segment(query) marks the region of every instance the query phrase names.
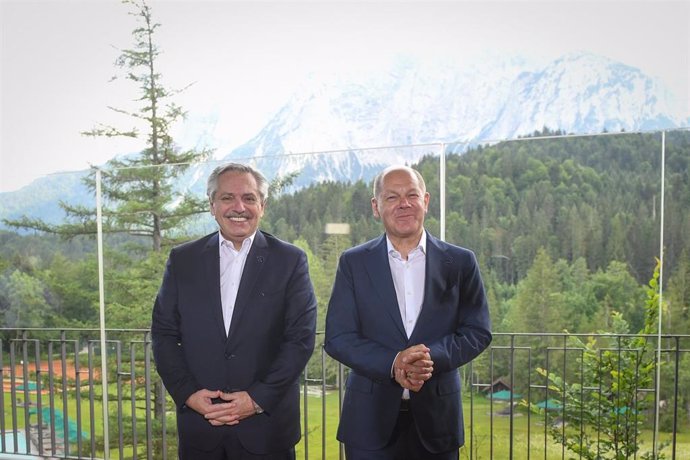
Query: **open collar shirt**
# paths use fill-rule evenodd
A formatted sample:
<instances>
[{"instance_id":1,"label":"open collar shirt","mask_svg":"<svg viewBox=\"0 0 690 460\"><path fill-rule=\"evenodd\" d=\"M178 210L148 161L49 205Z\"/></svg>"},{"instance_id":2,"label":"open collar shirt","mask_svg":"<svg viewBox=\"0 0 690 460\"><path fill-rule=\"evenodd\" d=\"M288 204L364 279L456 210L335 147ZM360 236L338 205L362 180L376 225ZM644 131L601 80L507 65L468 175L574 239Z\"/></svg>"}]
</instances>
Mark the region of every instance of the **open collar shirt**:
<instances>
[{"instance_id":1,"label":"open collar shirt","mask_svg":"<svg viewBox=\"0 0 690 460\"><path fill-rule=\"evenodd\" d=\"M386 236L388 260L396 294L397 302L402 320L408 339L411 335L421 311L424 295L426 259L426 231L424 231L420 239L418 246L409 252L407 260L403 259L401 254L394 247L390 239ZM402 398L409 399L409 390L404 388ZM394 371L391 367L391 376Z\"/></svg>"},{"instance_id":2,"label":"open collar shirt","mask_svg":"<svg viewBox=\"0 0 690 460\"><path fill-rule=\"evenodd\" d=\"M225 239L219 231L220 276L220 289L224 323L226 334L227 335L229 331L240 282L249 251L250 251L256 232L250 236L243 240L241 248L236 250L232 242Z\"/></svg>"},{"instance_id":3,"label":"open collar shirt","mask_svg":"<svg viewBox=\"0 0 690 460\"><path fill-rule=\"evenodd\" d=\"M410 337L415 326L422 307L425 283L426 251L426 231L424 231L417 247L409 252L407 260L403 259L400 253L393 246L387 235L386 238L389 264L394 284L398 304L403 324L408 338Z\"/></svg>"}]
</instances>

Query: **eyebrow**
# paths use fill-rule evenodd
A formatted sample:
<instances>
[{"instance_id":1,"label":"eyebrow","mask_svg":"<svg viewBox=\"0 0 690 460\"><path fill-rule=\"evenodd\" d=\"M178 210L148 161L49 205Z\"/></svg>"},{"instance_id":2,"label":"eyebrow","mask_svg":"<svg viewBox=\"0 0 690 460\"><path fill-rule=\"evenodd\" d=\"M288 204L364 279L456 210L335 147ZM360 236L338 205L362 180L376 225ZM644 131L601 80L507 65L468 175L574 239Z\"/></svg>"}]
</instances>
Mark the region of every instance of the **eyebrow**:
<instances>
[{"instance_id":1,"label":"eyebrow","mask_svg":"<svg viewBox=\"0 0 690 460\"><path fill-rule=\"evenodd\" d=\"M236 193L232 192L219 192L219 195L224 196L232 196L251 197L258 197L257 193L253 192L250 192L242 193L238 195Z\"/></svg>"}]
</instances>

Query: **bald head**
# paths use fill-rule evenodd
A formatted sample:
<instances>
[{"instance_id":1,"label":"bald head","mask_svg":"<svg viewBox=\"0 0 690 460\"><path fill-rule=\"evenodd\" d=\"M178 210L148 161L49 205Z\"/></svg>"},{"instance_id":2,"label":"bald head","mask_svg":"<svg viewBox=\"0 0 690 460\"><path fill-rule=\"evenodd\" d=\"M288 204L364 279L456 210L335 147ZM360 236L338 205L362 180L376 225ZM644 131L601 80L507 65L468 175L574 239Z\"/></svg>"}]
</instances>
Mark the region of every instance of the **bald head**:
<instances>
[{"instance_id":1,"label":"bald head","mask_svg":"<svg viewBox=\"0 0 690 460\"><path fill-rule=\"evenodd\" d=\"M408 166L394 165L386 168L376 176L373 186L373 197L380 201L380 196L383 190L385 177L390 173L396 171L404 171L409 173L416 177L420 188L425 194L426 190L425 182L421 174L416 170Z\"/></svg>"}]
</instances>

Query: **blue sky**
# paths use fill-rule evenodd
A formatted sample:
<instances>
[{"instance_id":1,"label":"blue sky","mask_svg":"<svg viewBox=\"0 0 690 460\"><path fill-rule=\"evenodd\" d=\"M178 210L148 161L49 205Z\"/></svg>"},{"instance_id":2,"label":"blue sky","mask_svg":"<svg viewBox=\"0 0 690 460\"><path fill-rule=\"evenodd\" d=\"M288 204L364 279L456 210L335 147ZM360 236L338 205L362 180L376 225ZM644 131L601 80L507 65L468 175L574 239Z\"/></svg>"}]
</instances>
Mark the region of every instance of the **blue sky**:
<instances>
[{"instance_id":1,"label":"blue sky","mask_svg":"<svg viewBox=\"0 0 690 460\"><path fill-rule=\"evenodd\" d=\"M194 82L177 100L190 114L189 121L176 127L175 134L185 147L204 144L224 154L254 136L309 75L377 68L402 55L453 60L462 63L483 52L518 54L543 62L576 50L593 52L641 69L669 86L690 115L690 3L685 1L506 1L353 1L267 2L151 0L155 20L162 24L158 37L163 54L159 65L167 86L182 87ZM0 0L0 192L14 190L47 173L82 169L105 161L118 153L141 150L142 142L86 138L79 134L99 123L111 123L123 128L131 127L130 120L114 115L106 106L127 107L137 90L123 82L108 83L117 70L112 66L120 48L129 48L135 23L126 6L115 0Z\"/></svg>"}]
</instances>

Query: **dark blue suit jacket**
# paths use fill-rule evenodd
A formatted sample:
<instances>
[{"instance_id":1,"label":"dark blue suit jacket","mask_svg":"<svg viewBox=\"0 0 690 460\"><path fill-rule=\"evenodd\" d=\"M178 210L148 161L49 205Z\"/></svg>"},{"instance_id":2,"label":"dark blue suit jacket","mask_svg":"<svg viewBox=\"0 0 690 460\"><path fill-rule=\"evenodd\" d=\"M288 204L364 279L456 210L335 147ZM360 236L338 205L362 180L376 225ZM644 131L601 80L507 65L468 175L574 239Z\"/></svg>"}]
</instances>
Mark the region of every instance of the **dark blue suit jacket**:
<instances>
[{"instance_id":1,"label":"dark blue suit jacket","mask_svg":"<svg viewBox=\"0 0 690 460\"><path fill-rule=\"evenodd\" d=\"M476 258L471 251L440 241L427 234L425 288L422 310L411 336L407 338L400 314L388 260L385 235L344 252L340 259L326 320L325 350L330 355L350 368L337 439L356 448L369 450L380 449L389 441L397 419L403 390L391 376L392 363L398 352L413 345L422 343L429 347L434 365L433 375L417 393L411 392L410 404L417 430L426 449L432 452L447 452L464 444L459 368L479 355L491 342L489 310Z\"/></svg>"},{"instance_id":2,"label":"dark blue suit jacket","mask_svg":"<svg viewBox=\"0 0 690 460\"><path fill-rule=\"evenodd\" d=\"M218 232L171 250L161 288L155 302L152 318L153 352L158 372L178 408L178 435L199 448L214 449L228 430L236 430L240 440L246 449L259 455L292 448L300 439L299 377L313 351L315 338L316 302L308 272L307 258L303 251L268 234L258 231L248 254L237 295L230 331L227 338L223 322L220 291ZM245 390L265 410L264 414L249 417L235 426L214 427L199 414L185 406L186 399L196 391L204 389L226 391Z\"/></svg>"}]
</instances>

